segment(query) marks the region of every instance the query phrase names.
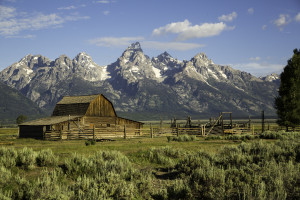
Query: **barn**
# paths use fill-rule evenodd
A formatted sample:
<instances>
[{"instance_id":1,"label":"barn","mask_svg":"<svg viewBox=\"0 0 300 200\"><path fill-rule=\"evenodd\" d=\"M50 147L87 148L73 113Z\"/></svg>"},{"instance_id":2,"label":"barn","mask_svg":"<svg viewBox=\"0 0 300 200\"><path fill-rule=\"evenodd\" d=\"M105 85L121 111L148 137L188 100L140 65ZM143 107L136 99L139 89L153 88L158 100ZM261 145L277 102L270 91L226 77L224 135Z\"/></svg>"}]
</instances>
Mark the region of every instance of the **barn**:
<instances>
[{"instance_id":1,"label":"barn","mask_svg":"<svg viewBox=\"0 0 300 200\"><path fill-rule=\"evenodd\" d=\"M123 118L117 116L113 105L105 96L101 94L96 95L74 96L66 96L60 101L56 105L52 114L52 116L31 121L23 123L19 125L19 138L35 138L42 139L45 137L45 133L57 132L61 132L73 129L84 130L92 127L95 128L109 128L120 127L125 125L128 128L134 128L139 129L143 127L143 123Z\"/></svg>"}]
</instances>

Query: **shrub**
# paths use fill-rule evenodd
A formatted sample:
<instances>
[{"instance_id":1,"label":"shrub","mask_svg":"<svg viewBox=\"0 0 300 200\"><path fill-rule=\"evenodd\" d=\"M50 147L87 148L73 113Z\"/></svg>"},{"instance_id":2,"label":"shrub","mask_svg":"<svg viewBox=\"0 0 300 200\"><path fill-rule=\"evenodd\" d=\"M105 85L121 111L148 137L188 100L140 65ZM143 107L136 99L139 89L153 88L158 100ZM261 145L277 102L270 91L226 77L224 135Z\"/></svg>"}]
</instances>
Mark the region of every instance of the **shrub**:
<instances>
[{"instance_id":1,"label":"shrub","mask_svg":"<svg viewBox=\"0 0 300 200\"><path fill-rule=\"evenodd\" d=\"M196 136L194 135L188 135L184 134L186 135L174 136L167 136L167 138L168 142L172 141L185 142L194 141L196 140Z\"/></svg>"},{"instance_id":2,"label":"shrub","mask_svg":"<svg viewBox=\"0 0 300 200\"><path fill-rule=\"evenodd\" d=\"M58 159L53 153L51 149L45 149L41 150L41 151L37 153L36 161L37 165L41 167L44 166L55 166L57 164L58 160Z\"/></svg>"},{"instance_id":3,"label":"shrub","mask_svg":"<svg viewBox=\"0 0 300 200\"><path fill-rule=\"evenodd\" d=\"M12 176L11 171L8 169L2 166L0 166L0 186L4 184L5 183L9 182Z\"/></svg>"},{"instance_id":4,"label":"shrub","mask_svg":"<svg viewBox=\"0 0 300 200\"><path fill-rule=\"evenodd\" d=\"M211 135L207 137L205 137L205 140L220 140L223 138L220 136L215 136Z\"/></svg>"},{"instance_id":5,"label":"shrub","mask_svg":"<svg viewBox=\"0 0 300 200\"><path fill-rule=\"evenodd\" d=\"M168 146L164 147L154 148L152 148L143 154L143 157L153 163L161 164L166 165L172 166L175 164L174 159L177 159L187 154L186 153L186 152L182 150L180 150L174 149Z\"/></svg>"},{"instance_id":6,"label":"shrub","mask_svg":"<svg viewBox=\"0 0 300 200\"><path fill-rule=\"evenodd\" d=\"M15 149L11 148L9 148L1 147L0 150L0 167L1 165L7 167L5 168L10 168L15 166L16 165L17 151Z\"/></svg>"},{"instance_id":7,"label":"shrub","mask_svg":"<svg viewBox=\"0 0 300 200\"><path fill-rule=\"evenodd\" d=\"M24 148L18 151L18 157L17 155L16 162L17 166L23 167L25 169L33 169L34 167L36 156L37 154L33 150L26 147L24 147Z\"/></svg>"},{"instance_id":8,"label":"shrub","mask_svg":"<svg viewBox=\"0 0 300 200\"><path fill-rule=\"evenodd\" d=\"M176 179L174 183L174 184L170 185L172 186L167 187L167 193L168 199L191 199L192 197L191 189L190 188L188 184L184 180Z\"/></svg>"},{"instance_id":9,"label":"shrub","mask_svg":"<svg viewBox=\"0 0 300 200\"><path fill-rule=\"evenodd\" d=\"M96 143L96 141L94 140L88 140L86 141L85 142L86 147L87 146L91 145L95 145Z\"/></svg>"}]
</instances>

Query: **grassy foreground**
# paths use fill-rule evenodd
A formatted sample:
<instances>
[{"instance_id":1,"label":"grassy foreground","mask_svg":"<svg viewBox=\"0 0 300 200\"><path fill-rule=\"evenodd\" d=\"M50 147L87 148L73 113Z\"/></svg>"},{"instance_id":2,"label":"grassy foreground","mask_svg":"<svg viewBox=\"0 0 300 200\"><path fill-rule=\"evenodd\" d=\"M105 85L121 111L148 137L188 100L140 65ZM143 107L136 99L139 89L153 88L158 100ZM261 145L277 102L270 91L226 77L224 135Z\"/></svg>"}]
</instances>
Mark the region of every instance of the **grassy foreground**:
<instances>
[{"instance_id":1,"label":"grassy foreground","mask_svg":"<svg viewBox=\"0 0 300 200\"><path fill-rule=\"evenodd\" d=\"M205 138L199 138L187 136L173 137L139 138L106 142L68 141L45 141L30 139L16 139L17 129L0 130L0 199L300 199L300 133L266 132L258 136L243 135L239 136L213 136Z\"/></svg>"}]
</instances>

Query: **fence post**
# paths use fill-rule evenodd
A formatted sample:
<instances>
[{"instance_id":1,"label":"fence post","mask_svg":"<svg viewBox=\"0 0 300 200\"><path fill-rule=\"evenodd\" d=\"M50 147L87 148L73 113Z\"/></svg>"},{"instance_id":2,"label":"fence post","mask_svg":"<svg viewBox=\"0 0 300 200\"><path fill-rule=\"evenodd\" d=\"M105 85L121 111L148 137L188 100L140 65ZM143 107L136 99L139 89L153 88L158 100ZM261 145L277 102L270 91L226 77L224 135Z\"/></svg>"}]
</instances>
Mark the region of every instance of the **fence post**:
<instances>
[{"instance_id":1,"label":"fence post","mask_svg":"<svg viewBox=\"0 0 300 200\"><path fill-rule=\"evenodd\" d=\"M153 138L153 130L151 122L150 124L150 130L151 138Z\"/></svg>"},{"instance_id":2,"label":"fence post","mask_svg":"<svg viewBox=\"0 0 300 200\"><path fill-rule=\"evenodd\" d=\"M95 125L93 125L93 140L95 140Z\"/></svg>"},{"instance_id":3,"label":"fence post","mask_svg":"<svg viewBox=\"0 0 300 200\"><path fill-rule=\"evenodd\" d=\"M265 130L265 122L264 109L262 112L262 134Z\"/></svg>"},{"instance_id":4,"label":"fence post","mask_svg":"<svg viewBox=\"0 0 300 200\"><path fill-rule=\"evenodd\" d=\"M59 134L60 132L60 140L62 140L62 130L60 130Z\"/></svg>"},{"instance_id":5,"label":"fence post","mask_svg":"<svg viewBox=\"0 0 300 200\"><path fill-rule=\"evenodd\" d=\"M254 136L254 125L252 125L252 133Z\"/></svg>"},{"instance_id":6,"label":"fence post","mask_svg":"<svg viewBox=\"0 0 300 200\"><path fill-rule=\"evenodd\" d=\"M176 128L177 136L178 138L179 136L179 129L178 124Z\"/></svg>"},{"instance_id":7,"label":"fence post","mask_svg":"<svg viewBox=\"0 0 300 200\"><path fill-rule=\"evenodd\" d=\"M126 133L126 125L124 125L124 139L126 139L127 138Z\"/></svg>"}]
</instances>

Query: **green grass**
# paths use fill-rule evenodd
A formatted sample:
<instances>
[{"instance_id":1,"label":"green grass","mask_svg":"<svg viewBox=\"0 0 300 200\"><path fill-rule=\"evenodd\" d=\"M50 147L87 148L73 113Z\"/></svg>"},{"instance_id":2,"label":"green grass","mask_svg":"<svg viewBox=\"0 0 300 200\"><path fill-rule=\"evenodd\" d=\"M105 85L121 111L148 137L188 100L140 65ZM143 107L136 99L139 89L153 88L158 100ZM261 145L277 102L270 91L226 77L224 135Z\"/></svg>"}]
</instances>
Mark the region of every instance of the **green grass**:
<instances>
[{"instance_id":1,"label":"green grass","mask_svg":"<svg viewBox=\"0 0 300 200\"><path fill-rule=\"evenodd\" d=\"M94 145L86 145L86 140L60 141L49 141L30 139L18 139L14 137L17 133L17 129L0 129L0 191L0 199L5 197L17 199L120 199L287 199L299 199L299 193L300 189L298 185L300 174L300 133L268 132L254 138L249 135L218 136L209 138L197 137L191 140L170 140L165 136L132 138L126 139L118 138L113 141L98 142Z\"/></svg>"}]
</instances>

